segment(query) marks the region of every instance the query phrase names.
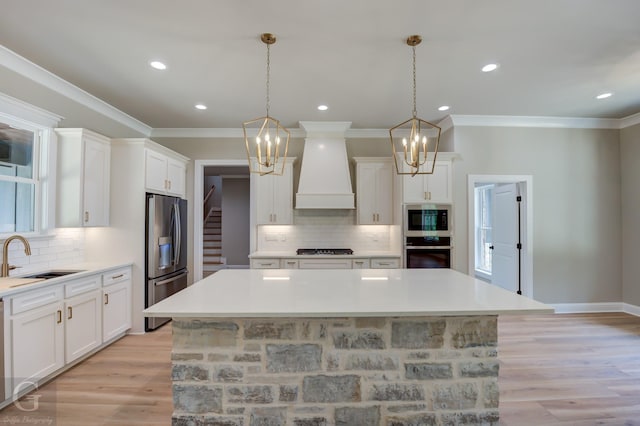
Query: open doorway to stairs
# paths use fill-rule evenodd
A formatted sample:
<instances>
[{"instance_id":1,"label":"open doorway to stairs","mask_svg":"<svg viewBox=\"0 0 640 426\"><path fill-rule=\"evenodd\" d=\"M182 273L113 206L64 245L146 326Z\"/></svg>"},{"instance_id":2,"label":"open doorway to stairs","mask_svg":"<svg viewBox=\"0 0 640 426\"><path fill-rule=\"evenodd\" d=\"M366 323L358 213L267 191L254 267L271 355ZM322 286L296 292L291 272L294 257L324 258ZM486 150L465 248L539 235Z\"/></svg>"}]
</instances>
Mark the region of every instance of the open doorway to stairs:
<instances>
[{"instance_id":1,"label":"open doorway to stairs","mask_svg":"<svg viewBox=\"0 0 640 426\"><path fill-rule=\"evenodd\" d=\"M221 269L236 268L249 268L250 234L250 188L249 171L246 161L236 160L195 160L194 199L201 202L201 208L194 208L194 279L199 280Z\"/></svg>"},{"instance_id":2,"label":"open doorway to stairs","mask_svg":"<svg viewBox=\"0 0 640 426\"><path fill-rule=\"evenodd\" d=\"M468 175L468 266L469 274L510 291L533 297L532 260L533 209L532 188L532 176L526 175Z\"/></svg>"}]
</instances>

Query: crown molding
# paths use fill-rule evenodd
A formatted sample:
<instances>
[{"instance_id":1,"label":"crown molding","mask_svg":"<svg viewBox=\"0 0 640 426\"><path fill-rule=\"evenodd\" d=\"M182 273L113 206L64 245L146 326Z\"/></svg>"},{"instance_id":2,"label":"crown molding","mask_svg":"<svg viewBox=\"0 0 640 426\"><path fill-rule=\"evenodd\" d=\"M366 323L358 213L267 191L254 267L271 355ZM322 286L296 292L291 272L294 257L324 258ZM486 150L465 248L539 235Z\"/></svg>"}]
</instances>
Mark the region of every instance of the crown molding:
<instances>
[{"instance_id":1,"label":"crown molding","mask_svg":"<svg viewBox=\"0 0 640 426\"><path fill-rule=\"evenodd\" d=\"M620 127L618 128L622 129L633 126L639 124L640 124L640 113L636 113L636 114L620 119Z\"/></svg>"},{"instance_id":2,"label":"crown molding","mask_svg":"<svg viewBox=\"0 0 640 426\"><path fill-rule=\"evenodd\" d=\"M57 127L59 122L63 119L63 117L10 96L0 93L0 109L4 113L0 113L3 116L11 116L13 120L18 120L24 122L25 120L41 126L53 128Z\"/></svg>"},{"instance_id":3,"label":"crown molding","mask_svg":"<svg viewBox=\"0 0 640 426\"><path fill-rule=\"evenodd\" d=\"M0 46L0 65L5 67L70 99L115 121L147 136L151 134L152 128L109 104L63 79L1 45Z\"/></svg>"},{"instance_id":4,"label":"crown molding","mask_svg":"<svg viewBox=\"0 0 640 426\"><path fill-rule=\"evenodd\" d=\"M498 116L470 115L450 115L454 127L462 126L513 127L563 128L607 129L619 129L621 120L616 119L583 118L561 117L525 116Z\"/></svg>"}]
</instances>

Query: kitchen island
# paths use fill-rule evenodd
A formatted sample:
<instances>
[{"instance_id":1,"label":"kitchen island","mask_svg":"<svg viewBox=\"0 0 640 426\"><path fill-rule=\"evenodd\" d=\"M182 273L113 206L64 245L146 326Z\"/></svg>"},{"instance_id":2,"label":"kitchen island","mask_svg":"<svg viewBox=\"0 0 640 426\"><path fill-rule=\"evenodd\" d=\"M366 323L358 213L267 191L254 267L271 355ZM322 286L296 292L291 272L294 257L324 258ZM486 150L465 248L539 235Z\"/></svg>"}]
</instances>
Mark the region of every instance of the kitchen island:
<instances>
[{"instance_id":1,"label":"kitchen island","mask_svg":"<svg viewBox=\"0 0 640 426\"><path fill-rule=\"evenodd\" d=\"M319 425L359 425L497 424L499 417L497 318L499 314L548 313L554 311L550 307L448 269L366 269L362 270L223 270L145 310L145 316L173 316L173 424L276 425L314 426Z\"/></svg>"}]
</instances>

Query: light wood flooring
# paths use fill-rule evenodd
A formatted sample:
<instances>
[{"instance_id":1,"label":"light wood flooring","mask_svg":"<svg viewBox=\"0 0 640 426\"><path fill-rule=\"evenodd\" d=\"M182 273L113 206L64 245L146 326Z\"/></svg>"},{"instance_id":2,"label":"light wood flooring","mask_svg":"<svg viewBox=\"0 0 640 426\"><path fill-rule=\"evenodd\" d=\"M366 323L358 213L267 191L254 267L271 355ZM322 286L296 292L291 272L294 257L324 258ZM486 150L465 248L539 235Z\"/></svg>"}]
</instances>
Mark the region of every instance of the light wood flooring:
<instances>
[{"instance_id":1,"label":"light wood flooring","mask_svg":"<svg viewBox=\"0 0 640 426\"><path fill-rule=\"evenodd\" d=\"M502 316L499 320L499 341L501 404L501 424L508 426L530 426L640 425L640 318L621 313L597 314ZM127 336L63 374L37 391L46 401L39 411L53 419L55 426L122 425L146 425L163 426L171 424L170 356L171 330L170 325L142 336ZM0 424L37 424L26 420L25 414L12 405L0 412Z\"/></svg>"}]
</instances>

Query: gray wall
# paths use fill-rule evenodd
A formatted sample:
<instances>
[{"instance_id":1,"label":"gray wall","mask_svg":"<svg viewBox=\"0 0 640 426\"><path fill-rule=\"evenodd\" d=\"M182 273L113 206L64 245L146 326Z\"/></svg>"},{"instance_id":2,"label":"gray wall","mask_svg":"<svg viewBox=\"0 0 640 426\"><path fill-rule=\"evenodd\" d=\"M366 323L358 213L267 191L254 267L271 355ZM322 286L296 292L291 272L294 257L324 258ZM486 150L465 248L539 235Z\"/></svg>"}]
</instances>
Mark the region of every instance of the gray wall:
<instances>
[{"instance_id":1,"label":"gray wall","mask_svg":"<svg viewBox=\"0 0 640 426\"><path fill-rule=\"evenodd\" d=\"M462 157L453 164L454 178L456 269L467 273L467 174L504 174L533 176L533 270L534 298L549 303L613 302L622 300L621 271L621 250L620 155L617 130L462 127L457 127L454 134L455 150Z\"/></svg>"},{"instance_id":2,"label":"gray wall","mask_svg":"<svg viewBox=\"0 0 640 426\"><path fill-rule=\"evenodd\" d=\"M620 145L621 149L621 167L622 225L623 232L622 239L622 250L623 256L622 267L623 301L633 305L640 306L640 124L621 130Z\"/></svg>"},{"instance_id":3,"label":"gray wall","mask_svg":"<svg viewBox=\"0 0 640 426\"><path fill-rule=\"evenodd\" d=\"M245 178L223 178L222 207L222 255L227 258L227 265L249 265L250 219L249 201L250 193L250 181L248 176Z\"/></svg>"}]
</instances>

